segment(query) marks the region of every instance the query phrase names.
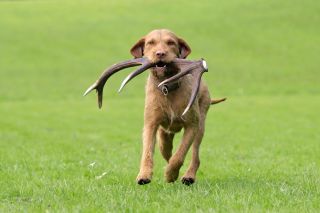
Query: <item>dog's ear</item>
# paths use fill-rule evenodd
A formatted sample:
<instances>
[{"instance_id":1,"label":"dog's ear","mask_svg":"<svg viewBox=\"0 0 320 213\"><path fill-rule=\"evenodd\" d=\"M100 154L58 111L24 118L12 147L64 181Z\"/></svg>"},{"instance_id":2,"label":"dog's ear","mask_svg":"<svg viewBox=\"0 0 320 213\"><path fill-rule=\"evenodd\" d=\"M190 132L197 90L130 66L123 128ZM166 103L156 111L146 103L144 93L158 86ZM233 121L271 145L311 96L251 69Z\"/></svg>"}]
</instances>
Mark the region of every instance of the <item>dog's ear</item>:
<instances>
[{"instance_id":1,"label":"dog's ear","mask_svg":"<svg viewBox=\"0 0 320 213\"><path fill-rule=\"evenodd\" d=\"M141 38L131 49L130 52L133 57L134 55L134 58L141 58L143 55L145 40L145 38Z\"/></svg>"},{"instance_id":2,"label":"dog's ear","mask_svg":"<svg viewBox=\"0 0 320 213\"><path fill-rule=\"evenodd\" d=\"M191 48L189 46L183 39L179 38L178 37L179 49L179 58L182 58L183 59L187 57L191 52Z\"/></svg>"}]
</instances>

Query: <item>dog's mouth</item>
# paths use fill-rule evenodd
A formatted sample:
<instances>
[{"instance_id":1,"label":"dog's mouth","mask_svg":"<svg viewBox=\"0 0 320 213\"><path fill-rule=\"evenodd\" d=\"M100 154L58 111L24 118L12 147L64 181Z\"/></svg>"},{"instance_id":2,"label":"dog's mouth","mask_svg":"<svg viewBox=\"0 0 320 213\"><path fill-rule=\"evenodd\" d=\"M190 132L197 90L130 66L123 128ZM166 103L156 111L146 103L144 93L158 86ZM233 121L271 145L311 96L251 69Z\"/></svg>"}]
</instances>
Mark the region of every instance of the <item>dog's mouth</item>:
<instances>
[{"instance_id":1,"label":"dog's mouth","mask_svg":"<svg viewBox=\"0 0 320 213\"><path fill-rule=\"evenodd\" d=\"M162 71L162 73L166 72L169 64L162 61L157 62L154 66L153 69L153 70L157 72L157 73L161 73Z\"/></svg>"}]
</instances>

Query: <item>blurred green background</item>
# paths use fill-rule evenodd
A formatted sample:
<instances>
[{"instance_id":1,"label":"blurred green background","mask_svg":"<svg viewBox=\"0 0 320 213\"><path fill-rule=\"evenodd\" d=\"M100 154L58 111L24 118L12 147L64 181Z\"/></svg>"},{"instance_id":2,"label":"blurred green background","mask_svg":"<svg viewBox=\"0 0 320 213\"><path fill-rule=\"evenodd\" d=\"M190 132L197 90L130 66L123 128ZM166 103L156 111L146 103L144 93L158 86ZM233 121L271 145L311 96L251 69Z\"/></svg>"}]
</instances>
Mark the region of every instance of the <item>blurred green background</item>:
<instances>
[{"instance_id":1,"label":"blurred green background","mask_svg":"<svg viewBox=\"0 0 320 213\"><path fill-rule=\"evenodd\" d=\"M320 49L320 2L313 0L300 1L296 0L165 1L144 0L102 1L92 0L40 1L0 1L0 189L0 210L7 212L26 210L33 211L162 211L166 212L179 211L261 211L318 212L320 207L319 132L320 83L319 61ZM198 181L193 187L185 187L181 183L165 184L162 176L165 163L156 150L156 162L153 182L147 186L136 186L135 179L139 165L143 119L144 86L147 72L138 77L127 86L121 94L116 93L122 79L128 74L129 70L113 76L108 82L105 88L103 109L98 111L95 93L83 98L82 93L93 83L104 69L114 63L130 58L129 49L142 36L155 28L168 28L186 40L193 50L190 59L206 58L210 71L203 76L213 97L227 97L228 101L212 108L207 119L207 130L201 150L202 163L198 175ZM96 179L106 171L106 176ZM187 167L187 161L181 172Z\"/></svg>"}]
</instances>

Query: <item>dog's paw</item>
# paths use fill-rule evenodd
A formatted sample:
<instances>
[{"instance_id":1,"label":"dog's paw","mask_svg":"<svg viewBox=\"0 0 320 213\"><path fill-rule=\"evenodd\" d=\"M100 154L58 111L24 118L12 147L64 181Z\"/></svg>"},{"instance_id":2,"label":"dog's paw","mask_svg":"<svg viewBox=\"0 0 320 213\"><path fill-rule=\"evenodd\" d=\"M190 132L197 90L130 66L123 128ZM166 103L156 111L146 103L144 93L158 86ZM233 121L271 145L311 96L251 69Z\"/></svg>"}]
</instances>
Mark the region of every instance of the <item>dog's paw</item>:
<instances>
[{"instance_id":1,"label":"dog's paw","mask_svg":"<svg viewBox=\"0 0 320 213\"><path fill-rule=\"evenodd\" d=\"M181 180L183 184L187 185L188 186L194 183L195 181L195 179L190 177L183 177Z\"/></svg>"},{"instance_id":2,"label":"dog's paw","mask_svg":"<svg viewBox=\"0 0 320 213\"><path fill-rule=\"evenodd\" d=\"M151 182L151 180L147 178L140 178L142 179L138 179L137 182L139 185L143 185L147 184Z\"/></svg>"},{"instance_id":3,"label":"dog's paw","mask_svg":"<svg viewBox=\"0 0 320 213\"><path fill-rule=\"evenodd\" d=\"M179 168L172 169L172 168L168 166L165 172L165 177L167 182L169 183L174 182L178 179L179 173Z\"/></svg>"},{"instance_id":4,"label":"dog's paw","mask_svg":"<svg viewBox=\"0 0 320 213\"><path fill-rule=\"evenodd\" d=\"M139 185L143 185L147 184L151 182L151 175L145 174L143 174L139 173L139 174L136 179L136 180Z\"/></svg>"}]
</instances>

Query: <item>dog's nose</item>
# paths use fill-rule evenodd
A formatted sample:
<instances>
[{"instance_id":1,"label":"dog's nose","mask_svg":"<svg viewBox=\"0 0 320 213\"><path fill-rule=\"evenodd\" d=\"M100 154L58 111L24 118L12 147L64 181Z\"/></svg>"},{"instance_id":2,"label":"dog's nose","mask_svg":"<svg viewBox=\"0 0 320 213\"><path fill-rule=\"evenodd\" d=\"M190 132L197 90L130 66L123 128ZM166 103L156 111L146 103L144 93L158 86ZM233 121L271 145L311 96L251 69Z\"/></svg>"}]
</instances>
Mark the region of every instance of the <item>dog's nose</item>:
<instances>
[{"instance_id":1,"label":"dog's nose","mask_svg":"<svg viewBox=\"0 0 320 213\"><path fill-rule=\"evenodd\" d=\"M163 51L156 51L156 56L159 58L161 58L165 56L167 54Z\"/></svg>"}]
</instances>

